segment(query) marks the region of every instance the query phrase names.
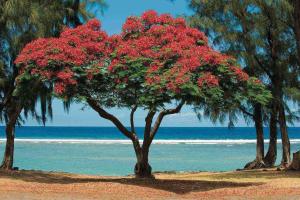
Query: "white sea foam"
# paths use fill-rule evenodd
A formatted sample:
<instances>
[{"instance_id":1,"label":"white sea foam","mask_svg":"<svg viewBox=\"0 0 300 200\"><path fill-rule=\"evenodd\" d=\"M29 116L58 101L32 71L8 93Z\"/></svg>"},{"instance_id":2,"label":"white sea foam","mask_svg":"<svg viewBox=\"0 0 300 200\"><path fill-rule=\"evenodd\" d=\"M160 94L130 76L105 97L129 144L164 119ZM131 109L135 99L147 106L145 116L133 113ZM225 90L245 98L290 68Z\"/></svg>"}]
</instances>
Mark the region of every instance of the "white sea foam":
<instances>
[{"instance_id":1,"label":"white sea foam","mask_svg":"<svg viewBox=\"0 0 300 200\"><path fill-rule=\"evenodd\" d=\"M225 139L215 140L191 139L187 140L187 139L172 140L162 139L158 139L153 141L153 144L224 144L228 145L235 144L255 144L257 140L253 139ZM19 138L15 139L16 142L37 143L76 143L101 144L131 144L131 140L121 140L95 139L24 139ZM296 144L300 143L300 139L291 139L290 142L294 144ZM267 139L263 141L267 144L270 141ZM6 140L2 138L1 137L0 142L4 142ZM281 143L281 140L278 140L278 143ZM142 143L142 140L139 141Z\"/></svg>"}]
</instances>

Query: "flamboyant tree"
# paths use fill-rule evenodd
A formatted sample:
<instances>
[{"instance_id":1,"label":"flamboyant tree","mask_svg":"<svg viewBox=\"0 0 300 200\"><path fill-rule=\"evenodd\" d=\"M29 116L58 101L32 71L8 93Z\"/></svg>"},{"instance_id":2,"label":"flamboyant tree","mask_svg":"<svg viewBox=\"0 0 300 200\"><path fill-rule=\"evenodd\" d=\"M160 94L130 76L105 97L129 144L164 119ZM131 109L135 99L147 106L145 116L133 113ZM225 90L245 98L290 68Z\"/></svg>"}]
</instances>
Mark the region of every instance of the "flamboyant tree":
<instances>
[{"instance_id":1,"label":"flamboyant tree","mask_svg":"<svg viewBox=\"0 0 300 200\"><path fill-rule=\"evenodd\" d=\"M26 46L18 57L16 62L22 72L19 76L19 88L28 87L27 81L33 79L41 81L45 84L54 85L54 92L59 96L66 99L75 99L85 102L103 118L111 121L119 130L123 134L132 141L137 159L134 171L136 175L144 177L151 176L151 167L148 161L149 148L157 132L164 117L172 114L179 113L184 104L197 105L203 104L213 107L215 111L228 111L245 101L258 102L264 104L270 96L261 83L256 78L250 77L237 66L234 59L226 55L221 54L209 47L206 36L196 29L188 27L183 18L174 18L167 14L158 15L155 11L147 11L140 17L129 17L123 26L122 34L109 36L101 30L99 21L91 20L86 24L73 29L67 29L62 32L60 38L39 39ZM135 130L134 119L134 114L137 108L144 109L147 113L145 120L144 136L141 144ZM130 109L130 129L126 128L118 118L107 111L108 107L121 107Z\"/></svg>"}]
</instances>

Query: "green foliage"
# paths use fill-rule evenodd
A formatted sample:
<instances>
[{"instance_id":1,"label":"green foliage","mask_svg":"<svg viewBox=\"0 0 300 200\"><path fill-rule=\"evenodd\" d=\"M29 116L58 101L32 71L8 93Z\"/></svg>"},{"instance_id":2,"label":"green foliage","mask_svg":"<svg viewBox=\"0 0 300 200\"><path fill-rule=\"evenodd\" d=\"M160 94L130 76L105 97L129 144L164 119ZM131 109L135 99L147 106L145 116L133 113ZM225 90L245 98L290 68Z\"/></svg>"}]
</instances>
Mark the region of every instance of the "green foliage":
<instances>
[{"instance_id":1,"label":"green foliage","mask_svg":"<svg viewBox=\"0 0 300 200\"><path fill-rule=\"evenodd\" d=\"M85 100L95 108L95 102L102 107L121 107L132 108L137 107L153 112L166 110L171 102L179 101L181 106L185 103L198 107L203 105L213 110L213 116L222 112L228 112L238 107L242 102L249 101L255 103L266 104L270 97L269 93L261 83L248 75L238 66L233 58L218 52L209 47L205 35L198 30L186 26L184 19L174 19L167 15L158 16L155 11L148 11L138 18L129 17L123 26L123 33L117 36L108 37L100 28L98 20L91 20L86 24L73 29L68 29L61 33L60 39L39 39L26 46L17 60L18 67L25 71L20 77L20 83L28 86L26 82L30 75L34 78L41 76L40 82L51 82L54 86L55 92L63 98L79 100ZM145 25L147 20L153 21L151 26ZM55 58L47 52L55 50ZM97 40L99 35L103 35L103 40ZM36 59L36 55L43 55L41 59ZM138 26L147 26L137 31ZM203 44L199 44L199 39L203 40ZM73 40L78 41L74 47ZM65 49L69 53L65 56ZM141 23L135 24L139 19ZM76 58L80 58L77 63Z\"/></svg>"},{"instance_id":2,"label":"green foliage","mask_svg":"<svg viewBox=\"0 0 300 200\"><path fill-rule=\"evenodd\" d=\"M259 1L255 0L239 1L221 1L217 0L207 1L191 0L190 7L196 12L189 18L191 25L205 31L209 35L214 46L223 52L237 57L240 64L244 66L245 71L250 75L258 77L272 92L273 96L273 102L284 102L284 96L288 97L295 96L288 93L289 89L283 88L293 88L293 93L297 95L299 88L299 66L297 63L297 50L296 41L291 18L293 9L291 2L286 0L282 1L270 0ZM251 105L253 105L253 101L258 101L262 102L268 106L267 101L270 95L266 93L257 85L250 81L248 85L249 87L249 95L251 98L247 107L249 112L251 112ZM255 90L262 91L259 95L254 93Z\"/></svg>"}]
</instances>

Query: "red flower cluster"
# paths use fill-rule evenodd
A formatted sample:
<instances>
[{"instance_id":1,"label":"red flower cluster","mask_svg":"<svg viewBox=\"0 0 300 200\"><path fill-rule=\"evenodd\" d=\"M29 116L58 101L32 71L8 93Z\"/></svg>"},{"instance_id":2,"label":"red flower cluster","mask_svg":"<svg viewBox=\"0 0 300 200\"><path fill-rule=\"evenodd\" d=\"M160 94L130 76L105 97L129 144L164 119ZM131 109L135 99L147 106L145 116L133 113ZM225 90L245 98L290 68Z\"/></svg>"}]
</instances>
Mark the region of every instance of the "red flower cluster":
<instances>
[{"instance_id":1,"label":"red flower cluster","mask_svg":"<svg viewBox=\"0 0 300 200\"><path fill-rule=\"evenodd\" d=\"M143 25L140 20L136 17L129 17L126 22L123 26L122 29L125 34L128 33L142 31L143 29Z\"/></svg>"},{"instance_id":2,"label":"red flower cluster","mask_svg":"<svg viewBox=\"0 0 300 200\"><path fill-rule=\"evenodd\" d=\"M238 79L238 80L243 81L247 81L249 79L249 75L246 73L240 68L235 66L231 66L230 68L236 76Z\"/></svg>"},{"instance_id":3,"label":"red flower cluster","mask_svg":"<svg viewBox=\"0 0 300 200\"><path fill-rule=\"evenodd\" d=\"M135 60L142 58L150 59L144 65L148 67L146 81L149 84L157 84L161 81L161 86L177 92L180 86L190 81L196 72L203 71L208 73L199 79L198 84L202 86L201 82L205 82L207 87L218 86L218 80L213 74L215 68L220 65L225 65L230 66L231 58L216 51L208 46L208 40L204 33L196 29L188 27L183 18L174 18L167 14L159 15L154 11L150 10L142 14L142 17L129 17L123 27L122 37L119 42L119 46L116 46L116 56L109 67L110 71L115 72L114 67L122 65L130 68L127 63L128 59ZM244 81L245 79L239 79Z\"/></svg>"},{"instance_id":4,"label":"red flower cluster","mask_svg":"<svg viewBox=\"0 0 300 200\"><path fill-rule=\"evenodd\" d=\"M101 67L105 67L104 63L109 63L108 70L114 78L114 83L127 83L129 80L123 76L119 76L118 73L126 70L132 73L137 73L135 69L136 65L132 63L140 59L145 72L143 80L150 86L156 85L159 91L163 91L170 90L176 92L180 92L180 87L187 83L197 84L200 88L204 86L211 87L215 87L219 86L219 74L218 67L225 66L240 81L248 81L248 75L239 68L231 64L232 59L228 56L222 54L214 50L208 46L208 40L204 33L196 29L188 27L183 18L174 18L167 14L158 15L155 11L150 10L142 14L142 17L129 17L123 26L123 32L119 35L108 36L105 32L101 30L101 23L97 20L91 20L86 24L73 29L68 28L63 31L59 38L38 39L27 45L23 50L15 62L21 67L20 71L24 71L24 68L32 74L41 76L44 78L53 80L55 84L55 92L59 94L63 94L67 87L77 85L77 77L85 75L87 80L93 79L94 75L99 73ZM78 68L85 73L77 74Z\"/></svg>"},{"instance_id":5,"label":"red flower cluster","mask_svg":"<svg viewBox=\"0 0 300 200\"><path fill-rule=\"evenodd\" d=\"M67 86L71 86L77 83L73 69L74 66L81 66L96 62L101 62L101 59L107 58L107 55L111 53L112 49L107 43L108 37L106 33L100 30L100 22L97 20L91 20L86 24L73 29L67 28L61 34L59 38L38 39L26 45L18 57L14 62L22 68L26 68L34 75L39 75L44 78L54 80L55 84L55 91L58 95L64 93ZM34 66L34 68L27 67L29 66ZM91 75L88 76L91 80Z\"/></svg>"},{"instance_id":6,"label":"red flower cluster","mask_svg":"<svg viewBox=\"0 0 300 200\"><path fill-rule=\"evenodd\" d=\"M202 87L205 83L208 87L212 87L219 86L219 81L217 77L213 75L209 72L204 73L199 79L198 77L198 83L199 87Z\"/></svg>"},{"instance_id":7,"label":"red flower cluster","mask_svg":"<svg viewBox=\"0 0 300 200\"><path fill-rule=\"evenodd\" d=\"M65 91L66 85L65 84L61 82L56 82L58 83L55 83L54 87L54 91L55 93L60 95L64 93Z\"/></svg>"},{"instance_id":8,"label":"red flower cluster","mask_svg":"<svg viewBox=\"0 0 300 200\"><path fill-rule=\"evenodd\" d=\"M156 11L152 10L151 10L144 12L141 17L142 22L143 22L146 27L149 26L156 24L163 24L161 25L167 24L172 25L185 27L186 25L185 20L182 18L176 18L174 19L171 15L167 14L163 14L159 16Z\"/></svg>"}]
</instances>

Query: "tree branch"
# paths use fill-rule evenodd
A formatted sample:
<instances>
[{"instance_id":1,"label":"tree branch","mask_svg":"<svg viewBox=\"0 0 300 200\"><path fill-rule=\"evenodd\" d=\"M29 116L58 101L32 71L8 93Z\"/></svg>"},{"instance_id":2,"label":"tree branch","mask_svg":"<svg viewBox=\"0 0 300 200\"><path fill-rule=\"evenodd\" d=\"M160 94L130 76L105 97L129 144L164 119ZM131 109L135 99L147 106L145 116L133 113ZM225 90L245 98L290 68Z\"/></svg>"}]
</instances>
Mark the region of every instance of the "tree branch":
<instances>
[{"instance_id":1,"label":"tree branch","mask_svg":"<svg viewBox=\"0 0 300 200\"><path fill-rule=\"evenodd\" d=\"M177 107L173 109L169 109L161 111L158 116L152 129L150 133L150 144L154 138L157 131L160 126L161 123L163 118L164 118L164 116L178 113L180 112L183 105L184 105L185 101L182 101Z\"/></svg>"},{"instance_id":2,"label":"tree branch","mask_svg":"<svg viewBox=\"0 0 300 200\"><path fill-rule=\"evenodd\" d=\"M91 98L87 98L87 102L99 115L101 117L111 121L124 135L133 141L134 140L136 140L136 138L135 134L129 131L115 116L107 112L102 108L98 104L95 100Z\"/></svg>"},{"instance_id":3,"label":"tree branch","mask_svg":"<svg viewBox=\"0 0 300 200\"><path fill-rule=\"evenodd\" d=\"M133 133L135 133L134 118L134 114L137 109L137 105L134 105L134 106L131 111L130 116L131 131Z\"/></svg>"},{"instance_id":4,"label":"tree branch","mask_svg":"<svg viewBox=\"0 0 300 200\"><path fill-rule=\"evenodd\" d=\"M10 88L8 92L7 91L7 95L4 96L3 100L0 104L0 110L3 110L6 105L7 107L8 102L11 101L12 95L13 97L13 92L14 88Z\"/></svg>"},{"instance_id":5,"label":"tree branch","mask_svg":"<svg viewBox=\"0 0 300 200\"><path fill-rule=\"evenodd\" d=\"M245 114L252 117L254 116L253 113L248 112L244 107L240 106L239 109Z\"/></svg>"},{"instance_id":6,"label":"tree branch","mask_svg":"<svg viewBox=\"0 0 300 200\"><path fill-rule=\"evenodd\" d=\"M152 110L149 110L149 111L145 119L145 125L144 134L143 147L148 146L151 144L150 136L152 123L153 118L156 112Z\"/></svg>"},{"instance_id":7,"label":"tree branch","mask_svg":"<svg viewBox=\"0 0 300 200\"><path fill-rule=\"evenodd\" d=\"M245 15L242 14L244 13L243 11L240 15L238 12L234 11L233 13L241 20L242 26L243 36L242 36L246 42L244 42L244 44L245 48L248 53L253 55L254 59L257 63L260 68L270 77L270 79L272 78L272 74L267 69L264 65L259 59L255 53L255 48L254 48L252 43L250 42L251 40L248 35L249 31L250 31L248 26L245 24L247 24L246 22Z\"/></svg>"},{"instance_id":8,"label":"tree branch","mask_svg":"<svg viewBox=\"0 0 300 200\"><path fill-rule=\"evenodd\" d=\"M260 67L270 78L271 80L273 76L272 75L263 64L255 54L253 55L256 61Z\"/></svg>"}]
</instances>

